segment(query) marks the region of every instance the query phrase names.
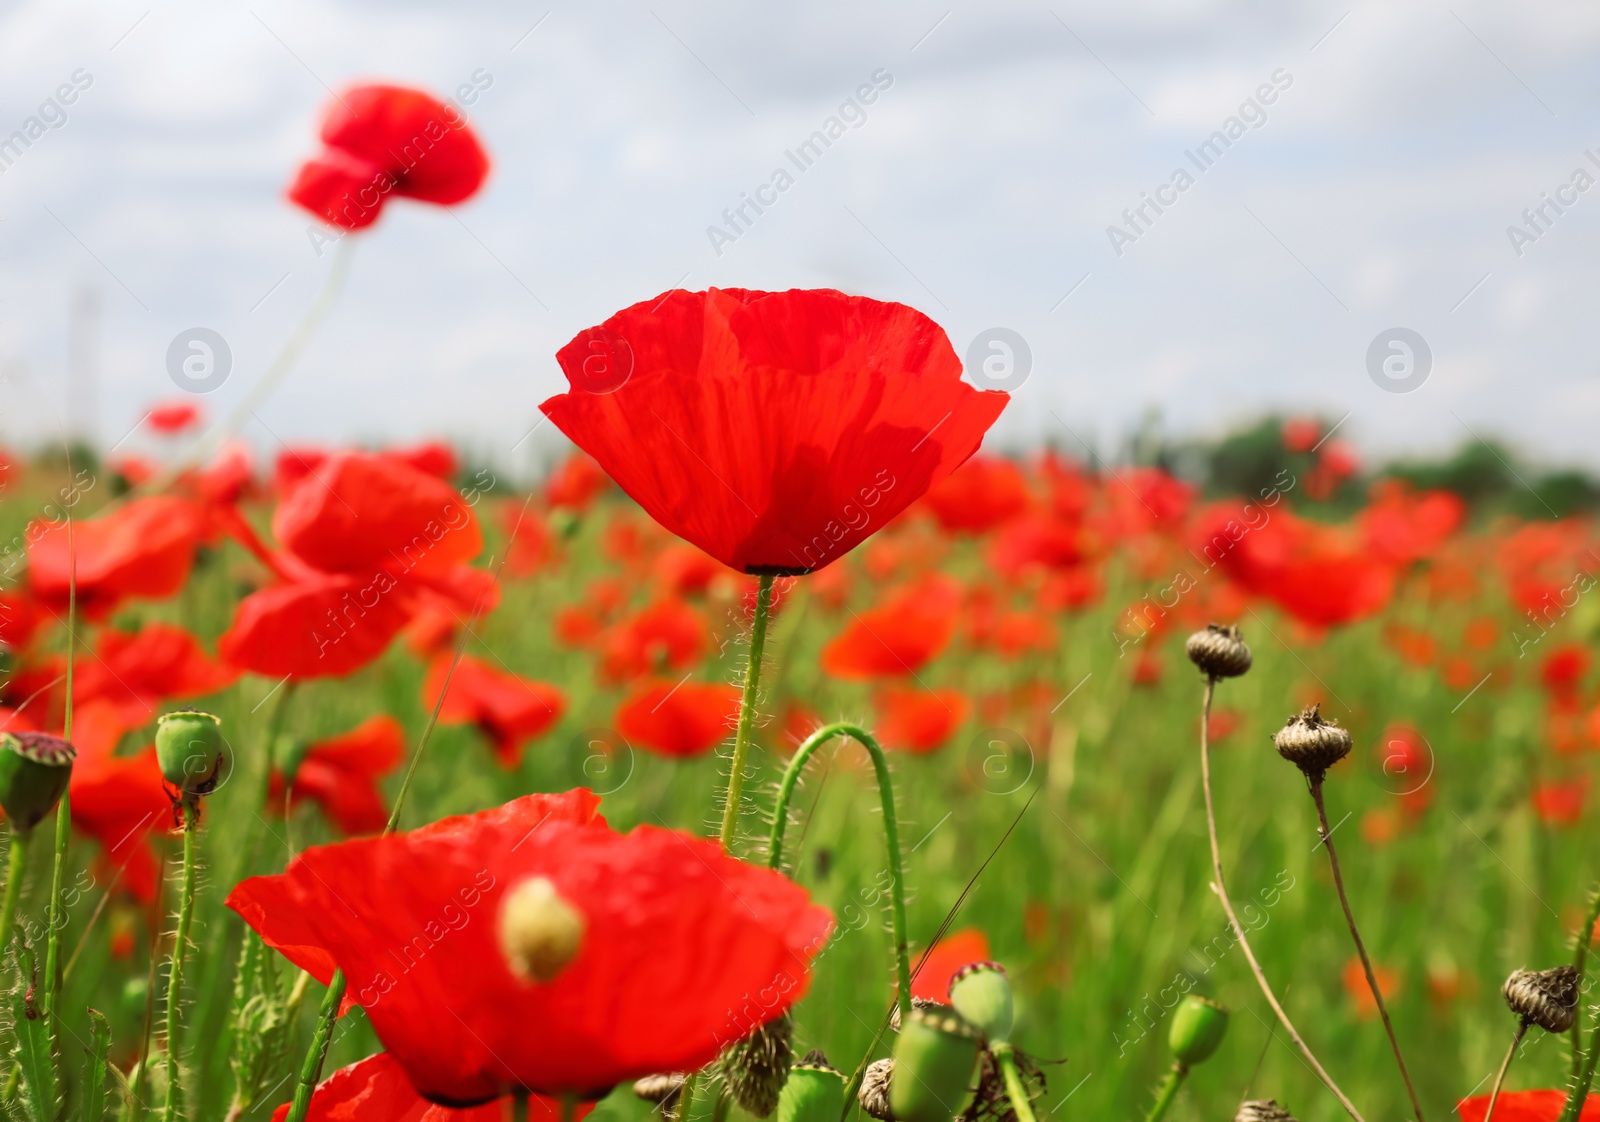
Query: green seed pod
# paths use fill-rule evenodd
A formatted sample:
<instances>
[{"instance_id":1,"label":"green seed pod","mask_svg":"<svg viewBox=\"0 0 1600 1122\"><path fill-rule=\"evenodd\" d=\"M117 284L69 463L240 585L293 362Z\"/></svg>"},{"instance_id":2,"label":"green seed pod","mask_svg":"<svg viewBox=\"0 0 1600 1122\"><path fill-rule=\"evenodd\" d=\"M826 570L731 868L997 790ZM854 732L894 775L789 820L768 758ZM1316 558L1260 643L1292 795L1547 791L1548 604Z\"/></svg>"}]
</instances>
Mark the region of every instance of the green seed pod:
<instances>
[{"instance_id":1,"label":"green seed pod","mask_svg":"<svg viewBox=\"0 0 1600 1122\"><path fill-rule=\"evenodd\" d=\"M0 804L17 832L28 832L54 808L69 784L75 753L73 746L60 738L37 732L0 733Z\"/></svg>"},{"instance_id":2,"label":"green seed pod","mask_svg":"<svg viewBox=\"0 0 1600 1122\"><path fill-rule=\"evenodd\" d=\"M980 1047L977 1031L951 1008L913 1008L895 1043L889 1100L893 1115L900 1122L948 1122L963 1112L971 1098L974 1070Z\"/></svg>"},{"instance_id":3,"label":"green seed pod","mask_svg":"<svg viewBox=\"0 0 1600 1122\"><path fill-rule=\"evenodd\" d=\"M845 1079L841 1072L831 1066L821 1051L814 1049L793 1066L779 1096L777 1108L777 1122L837 1122L844 1110Z\"/></svg>"},{"instance_id":4,"label":"green seed pod","mask_svg":"<svg viewBox=\"0 0 1600 1122\"><path fill-rule=\"evenodd\" d=\"M1186 1068L1207 1060L1216 1050L1226 1033L1229 1014L1224 1007L1208 999L1191 994L1184 997L1174 1012L1169 1031L1169 1045L1179 1063Z\"/></svg>"},{"instance_id":5,"label":"green seed pod","mask_svg":"<svg viewBox=\"0 0 1600 1122\"><path fill-rule=\"evenodd\" d=\"M225 778L228 771L225 742L220 731L220 719L211 714L192 710L182 710L159 717L155 740L160 767L167 783L189 796L209 795Z\"/></svg>"},{"instance_id":6,"label":"green seed pod","mask_svg":"<svg viewBox=\"0 0 1600 1122\"><path fill-rule=\"evenodd\" d=\"M985 961L969 964L954 974L949 988L951 1003L958 1013L978 1030L990 1046L1008 1042L1014 1019L1013 994L1003 967L999 963Z\"/></svg>"},{"instance_id":7,"label":"green seed pod","mask_svg":"<svg viewBox=\"0 0 1600 1122\"><path fill-rule=\"evenodd\" d=\"M778 1105L780 1093L788 1078L793 1061L791 1016L786 1012L759 1027L727 1049L723 1057L723 1072L734 1101L751 1115L761 1118L768 1117Z\"/></svg>"}]
</instances>

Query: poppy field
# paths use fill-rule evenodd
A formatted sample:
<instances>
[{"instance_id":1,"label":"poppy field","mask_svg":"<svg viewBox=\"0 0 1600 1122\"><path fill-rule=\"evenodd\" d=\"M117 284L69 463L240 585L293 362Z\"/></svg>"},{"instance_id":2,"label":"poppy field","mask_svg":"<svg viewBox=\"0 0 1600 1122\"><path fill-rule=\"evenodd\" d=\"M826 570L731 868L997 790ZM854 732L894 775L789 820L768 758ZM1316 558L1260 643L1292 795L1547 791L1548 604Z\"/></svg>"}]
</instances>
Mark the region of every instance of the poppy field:
<instances>
[{"instance_id":1,"label":"poppy field","mask_svg":"<svg viewBox=\"0 0 1600 1122\"><path fill-rule=\"evenodd\" d=\"M539 407L565 443L536 485L519 485L443 443L251 450L185 398L152 407L142 422L195 448L161 462L67 446L3 460L0 606L0 804L7 818L0 1106L13 1118L460 1122L643 1118L1041 1122L1046 1118L1588 1119L1600 1033L1587 995L1598 908L1591 763L1600 744L1596 527L1585 515L1534 517L1440 479L1363 464L1325 422L1307 415L1258 427L1250 471L1191 471L1165 453L1106 463L1071 448L1005 449L984 438L1015 398L972 377L934 317L863 293L713 289L661 291L601 314L555 355L569 387ZM342 237L380 237L383 208L466 200L490 168L479 139L426 92L366 85L337 100L287 196Z\"/></svg>"}]
</instances>

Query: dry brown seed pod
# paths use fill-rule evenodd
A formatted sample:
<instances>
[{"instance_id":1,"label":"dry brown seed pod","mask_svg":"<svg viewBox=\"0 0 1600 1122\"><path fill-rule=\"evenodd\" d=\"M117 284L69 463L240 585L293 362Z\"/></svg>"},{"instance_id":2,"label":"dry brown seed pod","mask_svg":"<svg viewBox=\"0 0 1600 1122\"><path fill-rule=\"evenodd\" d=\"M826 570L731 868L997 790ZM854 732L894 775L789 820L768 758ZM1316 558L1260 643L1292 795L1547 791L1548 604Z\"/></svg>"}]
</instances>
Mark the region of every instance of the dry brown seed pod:
<instances>
[{"instance_id":1,"label":"dry brown seed pod","mask_svg":"<svg viewBox=\"0 0 1600 1122\"><path fill-rule=\"evenodd\" d=\"M911 1003L913 1009L924 1009L954 1011L950 1005L927 998L914 996ZM897 1033L901 1030L900 1006L896 1003L891 1012L890 1028Z\"/></svg>"},{"instance_id":2,"label":"dry brown seed pod","mask_svg":"<svg viewBox=\"0 0 1600 1122\"><path fill-rule=\"evenodd\" d=\"M633 1090L637 1097L648 1102L661 1105L670 1109L675 1103L688 1076L684 1073L664 1073L642 1077L634 1083Z\"/></svg>"},{"instance_id":3,"label":"dry brown seed pod","mask_svg":"<svg viewBox=\"0 0 1600 1122\"><path fill-rule=\"evenodd\" d=\"M889 1105L889 1091L894 1063L893 1058L884 1058L874 1062L867 1067L858 1094L858 1102L868 1115L883 1122L893 1122L893 1114Z\"/></svg>"},{"instance_id":4,"label":"dry brown seed pod","mask_svg":"<svg viewBox=\"0 0 1600 1122\"><path fill-rule=\"evenodd\" d=\"M745 1111L758 1118L767 1118L776 1107L780 1092L787 1079L793 1062L791 1016L787 1012L760 1026L747 1036L728 1048L723 1057L723 1070L731 1096Z\"/></svg>"},{"instance_id":5,"label":"dry brown seed pod","mask_svg":"<svg viewBox=\"0 0 1600 1122\"><path fill-rule=\"evenodd\" d=\"M1350 753L1352 745L1350 733L1335 722L1323 719L1320 715L1320 705L1314 705L1293 716L1274 736L1274 743L1280 755L1297 766L1308 778L1319 779L1328 768Z\"/></svg>"},{"instance_id":6,"label":"dry brown seed pod","mask_svg":"<svg viewBox=\"0 0 1600 1122\"><path fill-rule=\"evenodd\" d=\"M1274 1100L1250 1100L1242 1103L1235 1117L1235 1122L1295 1122L1293 1116Z\"/></svg>"},{"instance_id":7,"label":"dry brown seed pod","mask_svg":"<svg viewBox=\"0 0 1600 1122\"><path fill-rule=\"evenodd\" d=\"M1252 654L1247 645L1243 642L1238 627L1208 624L1206 628L1190 635L1186 642L1186 656L1208 677L1216 679L1241 676L1252 667Z\"/></svg>"},{"instance_id":8,"label":"dry brown seed pod","mask_svg":"<svg viewBox=\"0 0 1600 1122\"><path fill-rule=\"evenodd\" d=\"M1560 1034L1567 1032L1572 1026L1577 1010L1579 973L1575 967L1569 964L1542 971L1517 970L1510 975L1503 986L1503 995L1509 1007L1526 1021L1553 1033Z\"/></svg>"}]
</instances>

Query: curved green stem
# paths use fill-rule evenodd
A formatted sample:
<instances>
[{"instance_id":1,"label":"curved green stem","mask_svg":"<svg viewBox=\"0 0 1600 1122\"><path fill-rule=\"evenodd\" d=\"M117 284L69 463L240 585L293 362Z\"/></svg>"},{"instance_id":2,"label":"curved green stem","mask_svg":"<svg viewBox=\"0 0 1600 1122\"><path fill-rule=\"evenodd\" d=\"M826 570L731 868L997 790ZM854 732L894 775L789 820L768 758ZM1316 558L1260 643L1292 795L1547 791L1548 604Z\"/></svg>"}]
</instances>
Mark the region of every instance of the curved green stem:
<instances>
[{"instance_id":1,"label":"curved green stem","mask_svg":"<svg viewBox=\"0 0 1600 1122\"><path fill-rule=\"evenodd\" d=\"M342 970L336 970L330 982L319 1010L316 1028L301 1068L291 1107L285 1122L304 1122L309 1109L312 1094L319 1079L331 1040L331 1034L346 988L345 976Z\"/></svg>"},{"instance_id":2,"label":"curved green stem","mask_svg":"<svg viewBox=\"0 0 1600 1122\"><path fill-rule=\"evenodd\" d=\"M198 806L185 799L182 805L184 820L183 859L183 876L177 926L171 951L166 1006L166 1067L168 1084L162 1118L164 1122L173 1122L178 1112L181 1081L178 1056L178 1028L184 959L193 910L198 822Z\"/></svg>"},{"instance_id":3,"label":"curved green stem","mask_svg":"<svg viewBox=\"0 0 1600 1122\"><path fill-rule=\"evenodd\" d=\"M1032 1107L1032 1102L1023 1083L1015 1059L1015 1049L1009 1044L999 1044L991 1048L991 1053L1002 1075L1010 1102L1019 1122L1036 1122L1036 1117Z\"/></svg>"},{"instance_id":4,"label":"curved green stem","mask_svg":"<svg viewBox=\"0 0 1600 1122\"><path fill-rule=\"evenodd\" d=\"M1174 1065L1163 1083L1157 1098L1146 1118L1146 1122L1160 1122L1168 1110L1189 1070L1180 1063Z\"/></svg>"},{"instance_id":5,"label":"curved green stem","mask_svg":"<svg viewBox=\"0 0 1600 1122\"><path fill-rule=\"evenodd\" d=\"M3 903L0 907L0 959L9 947L15 924L16 909L25 874L27 855L32 836L32 830L18 831L13 828L11 835L7 877Z\"/></svg>"},{"instance_id":6,"label":"curved green stem","mask_svg":"<svg viewBox=\"0 0 1600 1122\"><path fill-rule=\"evenodd\" d=\"M1577 970L1577 991L1582 992L1588 950L1596 925L1600 923L1600 886L1591 893L1590 905L1583 925L1578 934L1573 967ZM1582 1077L1583 1055L1581 1035L1582 1017L1575 1017L1571 1030L1572 1074L1574 1081Z\"/></svg>"},{"instance_id":7,"label":"curved green stem","mask_svg":"<svg viewBox=\"0 0 1600 1122\"><path fill-rule=\"evenodd\" d=\"M824 743L837 736L846 736L859 742L871 757L880 790L884 830L891 882L893 932L897 962L898 1002L902 1019L909 1018L911 1008L909 955L904 894L904 878L892 784L885 754L872 734L850 722L836 722L817 729L797 749L781 781L772 815L769 839L768 866L776 871L780 868L789 806L800 776L808 760Z\"/></svg>"},{"instance_id":8,"label":"curved green stem","mask_svg":"<svg viewBox=\"0 0 1600 1122\"><path fill-rule=\"evenodd\" d=\"M774 577L764 573L760 578L751 636L749 659L744 678L738 720L720 831L720 842L724 851L731 851L741 807L744 772L754 720L772 597Z\"/></svg>"}]
</instances>

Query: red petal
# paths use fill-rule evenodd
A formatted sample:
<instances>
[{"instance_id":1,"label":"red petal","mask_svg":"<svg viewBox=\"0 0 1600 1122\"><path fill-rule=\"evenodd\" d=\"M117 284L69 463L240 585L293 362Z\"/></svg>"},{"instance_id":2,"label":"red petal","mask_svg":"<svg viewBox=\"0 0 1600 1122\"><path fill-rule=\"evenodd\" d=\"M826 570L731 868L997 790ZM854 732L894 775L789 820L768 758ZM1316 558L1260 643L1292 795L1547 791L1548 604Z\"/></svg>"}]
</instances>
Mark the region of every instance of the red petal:
<instances>
[{"instance_id":1,"label":"red petal","mask_svg":"<svg viewBox=\"0 0 1600 1122\"><path fill-rule=\"evenodd\" d=\"M269 588L252 594L238 605L232 627L218 640L219 653L233 665L267 676L323 677L347 675L381 655L409 618L394 576L381 571L369 581L343 575Z\"/></svg>"},{"instance_id":2,"label":"red petal","mask_svg":"<svg viewBox=\"0 0 1600 1122\"><path fill-rule=\"evenodd\" d=\"M737 688L723 684L687 682L677 683L640 683L617 709L615 718L618 730L626 738L669 756L686 757L703 754L725 739L736 723L741 694Z\"/></svg>"},{"instance_id":3,"label":"red petal","mask_svg":"<svg viewBox=\"0 0 1600 1122\"><path fill-rule=\"evenodd\" d=\"M884 675L908 675L916 672L944 650L955 633L961 601L960 585L952 578L942 574L932 574L891 594L882 606L855 615L851 623L824 648L821 667L833 677L858 680Z\"/></svg>"}]
</instances>

